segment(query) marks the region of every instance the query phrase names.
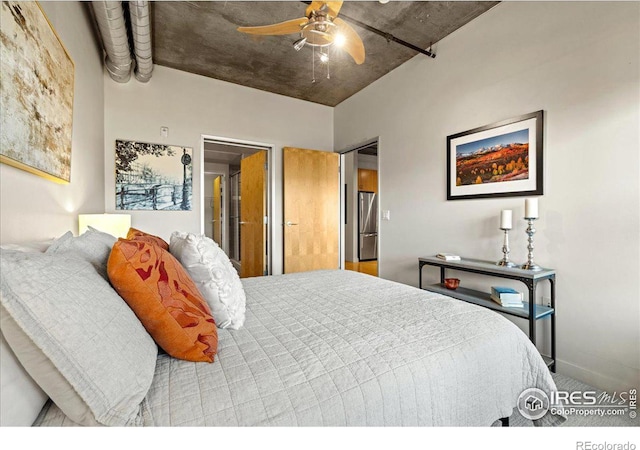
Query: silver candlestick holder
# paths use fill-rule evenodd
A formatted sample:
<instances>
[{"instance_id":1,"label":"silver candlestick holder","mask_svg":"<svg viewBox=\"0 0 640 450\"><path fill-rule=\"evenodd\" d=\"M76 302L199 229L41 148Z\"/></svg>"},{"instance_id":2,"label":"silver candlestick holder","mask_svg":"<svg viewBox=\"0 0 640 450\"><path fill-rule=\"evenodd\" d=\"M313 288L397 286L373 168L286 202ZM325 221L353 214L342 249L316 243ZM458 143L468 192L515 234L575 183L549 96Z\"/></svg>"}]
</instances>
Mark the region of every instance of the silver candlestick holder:
<instances>
[{"instance_id":1,"label":"silver candlestick holder","mask_svg":"<svg viewBox=\"0 0 640 450\"><path fill-rule=\"evenodd\" d=\"M526 263L521 266L522 269L534 271L539 271L544 269L533 262L534 241L533 237L536 231L533 226L533 222L538 218L525 218L528 222L528 226L526 230L526 234L528 235L528 259Z\"/></svg>"},{"instance_id":2,"label":"silver candlestick holder","mask_svg":"<svg viewBox=\"0 0 640 450\"><path fill-rule=\"evenodd\" d=\"M501 228L504 232L504 239L502 248L503 256L504 257L495 264L499 266L510 267L514 267L517 265L510 261L509 260L509 256L510 250L508 237L509 229L505 228Z\"/></svg>"}]
</instances>

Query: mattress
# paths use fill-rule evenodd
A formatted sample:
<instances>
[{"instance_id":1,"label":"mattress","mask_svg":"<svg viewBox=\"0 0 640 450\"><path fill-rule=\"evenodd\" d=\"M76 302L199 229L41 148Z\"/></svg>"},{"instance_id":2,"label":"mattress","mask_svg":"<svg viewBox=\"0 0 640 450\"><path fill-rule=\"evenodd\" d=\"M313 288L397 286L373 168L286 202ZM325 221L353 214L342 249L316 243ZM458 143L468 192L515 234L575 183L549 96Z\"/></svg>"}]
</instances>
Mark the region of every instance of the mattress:
<instances>
[{"instance_id":1,"label":"mattress","mask_svg":"<svg viewBox=\"0 0 640 450\"><path fill-rule=\"evenodd\" d=\"M143 423L147 426L488 426L501 417L510 417L520 393L526 388L537 387L550 394L556 387L539 353L521 330L505 318L490 310L398 283L350 271L319 271L294 274L243 279L247 304L245 327L239 330L219 330L218 354L214 363L196 363L179 360L163 354L158 357L154 381L143 403ZM51 402L41 414L34 425L49 426L75 425ZM536 424L547 425L561 422L563 418L548 414Z\"/></svg>"}]
</instances>

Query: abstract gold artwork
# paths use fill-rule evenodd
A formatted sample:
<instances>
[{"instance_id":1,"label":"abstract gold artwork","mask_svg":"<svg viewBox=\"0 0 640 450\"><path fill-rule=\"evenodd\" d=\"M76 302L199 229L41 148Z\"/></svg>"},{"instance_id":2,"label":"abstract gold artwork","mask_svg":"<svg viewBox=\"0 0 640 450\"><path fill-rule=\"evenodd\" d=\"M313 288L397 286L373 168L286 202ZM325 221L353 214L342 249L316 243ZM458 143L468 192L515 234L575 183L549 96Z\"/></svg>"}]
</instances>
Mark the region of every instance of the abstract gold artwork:
<instances>
[{"instance_id":1,"label":"abstract gold artwork","mask_svg":"<svg viewBox=\"0 0 640 450\"><path fill-rule=\"evenodd\" d=\"M71 173L71 156L74 80L74 63L37 2L14 2L4 1L0 10L0 62L1 66L0 95L2 110L0 117L0 161L13 166L58 182L69 182Z\"/></svg>"}]
</instances>

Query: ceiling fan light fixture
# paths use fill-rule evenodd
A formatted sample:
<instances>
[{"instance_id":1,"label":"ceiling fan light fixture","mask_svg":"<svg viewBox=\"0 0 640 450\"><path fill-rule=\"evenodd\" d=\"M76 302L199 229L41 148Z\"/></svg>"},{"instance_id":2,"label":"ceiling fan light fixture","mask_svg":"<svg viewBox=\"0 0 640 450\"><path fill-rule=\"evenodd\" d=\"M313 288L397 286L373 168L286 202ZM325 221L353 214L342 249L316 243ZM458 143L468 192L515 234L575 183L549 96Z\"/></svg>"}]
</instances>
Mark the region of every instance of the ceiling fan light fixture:
<instances>
[{"instance_id":1,"label":"ceiling fan light fixture","mask_svg":"<svg viewBox=\"0 0 640 450\"><path fill-rule=\"evenodd\" d=\"M320 61L323 63L327 63L329 61L329 57L328 54L324 53L321 53L320 56Z\"/></svg>"},{"instance_id":2,"label":"ceiling fan light fixture","mask_svg":"<svg viewBox=\"0 0 640 450\"><path fill-rule=\"evenodd\" d=\"M237 27L238 31L249 34L273 36L292 34L299 34L299 38L293 44L294 49L298 51L307 46L318 49L323 53L328 52L331 46L342 47L346 53L350 55L356 64L362 64L365 59L365 52L362 40L356 31L347 23L338 16L343 3L342 1L325 1L319 0L311 2L304 2L309 4L303 17L269 25L245 27ZM387 35L354 19L348 19L366 29L373 30L379 34Z\"/></svg>"},{"instance_id":3,"label":"ceiling fan light fixture","mask_svg":"<svg viewBox=\"0 0 640 450\"><path fill-rule=\"evenodd\" d=\"M294 42L293 45L293 46L296 51L300 51L304 46L307 40L306 37L302 37Z\"/></svg>"}]
</instances>

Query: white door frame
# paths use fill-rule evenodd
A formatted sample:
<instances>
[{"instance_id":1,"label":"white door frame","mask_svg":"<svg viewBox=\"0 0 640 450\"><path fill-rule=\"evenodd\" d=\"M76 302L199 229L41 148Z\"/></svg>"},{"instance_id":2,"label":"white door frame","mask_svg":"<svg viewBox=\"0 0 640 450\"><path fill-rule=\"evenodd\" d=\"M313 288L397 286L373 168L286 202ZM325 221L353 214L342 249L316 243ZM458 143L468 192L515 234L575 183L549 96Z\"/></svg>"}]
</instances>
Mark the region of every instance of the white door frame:
<instances>
[{"instance_id":1,"label":"white door frame","mask_svg":"<svg viewBox=\"0 0 640 450\"><path fill-rule=\"evenodd\" d=\"M336 152L340 154L340 268L344 270L345 264L345 202L346 192L344 184L346 179L344 159L346 154L377 142L378 158L378 260L378 277L380 273L381 247L381 207L380 170L381 166L380 162L381 144L381 140L379 136L367 140L355 145L350 146Z\"/></svg>"},{"instance_id":2,"label":"white door frame","mask_svg":"<svg viewBox=\"0 0 640 450\"><path fill-rule=\"evenodd\" d=\"M266 243L267 249L266 261L268 274L272 275L272 266L273 244L275 237L275 230L273 224L273 217L275 193L275 180L273 175L275 164L275 145L267 143L251 141L243 139L232 138L202 134L201 139L200 164L201 169L199 174L200 180L200 198L204 200L204 167L205 141L215 141L223 144L241 147L253 148L267 151L267 234L268 238ZM200 226L202 235L204 232L204 201L201 202L201 222Z\"/></svg>"}]
</instances>

